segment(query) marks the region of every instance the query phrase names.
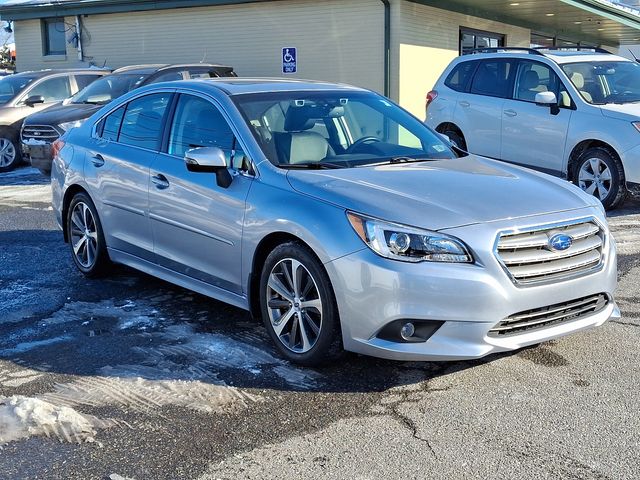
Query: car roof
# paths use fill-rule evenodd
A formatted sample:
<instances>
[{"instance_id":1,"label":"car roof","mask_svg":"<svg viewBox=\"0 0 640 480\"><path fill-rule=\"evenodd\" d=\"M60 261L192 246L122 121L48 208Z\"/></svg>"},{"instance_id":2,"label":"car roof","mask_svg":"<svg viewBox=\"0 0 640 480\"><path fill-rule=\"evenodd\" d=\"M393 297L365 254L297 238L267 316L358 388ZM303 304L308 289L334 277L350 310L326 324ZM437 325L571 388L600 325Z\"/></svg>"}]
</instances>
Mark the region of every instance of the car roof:
<instances>
[{"instance_id":1,"label":"car roof","mask_svg":"<svg viewBox=\"0 0 640 480\"><path fill-rule=\"evenodd\" d=\"M365 89L344 84L319 81L298 79L270 78L251 78L224 77L220 78L213 78L186 80L178 82L181 88L192 88L198 90L206 90L211 89L222 91L228 95L236 95L254 93L261 93L295 91L307 91L311 90L326 91L344 90L345 91L368 91Z\"/></svg>"},{"instance_id":2,"label":"car roof","mask_svg":"<svg viewBox=\"0 0 640 480\"><path fill-rule=\"evenodd\" d=\"M111 72L109 69L95 68L82 68L78 69L56 69L33 71L26 71L15 74L11 76L22 76L34 78L40 78L55 74L66 73L103 73L107 74Z\"/></svg>"},{"instance_id":3,"label":"car roof","mask_svg":"<svg viewBox=\"0 0 640 480\"><path fill-rule=\"evenodd\" d=\"M203 68L232 69L232 67L218 64L199 63L195 64L153 64L135 65L120 67L112 72L116 74L125 73L152 74L164 70L176 69L193 68L199 67Z\"/></svg>"},{"instance_id":4,"label":"car roof","mask_svg":"<svg viewBox=\"0 0 640 480\"><path fill-rule=\"evenodd\" d=\"M499 48L491 49L497 51L485 52L475 52L458 57L462 61L466 61L487 58L506 58L535 59L546 58L558 64L562 64L582 62L618 61L632 62L632 60L610 53L603 51L584 50L584 51L569 48L565 49L546 49L542 48L536 49L520 48L512 47L504 50Z\"/></svg>"}]
</instances>

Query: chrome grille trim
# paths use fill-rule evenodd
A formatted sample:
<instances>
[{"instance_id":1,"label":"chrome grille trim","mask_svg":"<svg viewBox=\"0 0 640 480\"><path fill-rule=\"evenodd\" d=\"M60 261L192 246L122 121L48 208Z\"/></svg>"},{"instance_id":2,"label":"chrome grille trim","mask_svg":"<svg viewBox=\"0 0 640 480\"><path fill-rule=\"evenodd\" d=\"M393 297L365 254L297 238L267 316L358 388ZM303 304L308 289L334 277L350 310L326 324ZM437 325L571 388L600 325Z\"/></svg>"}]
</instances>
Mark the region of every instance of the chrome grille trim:
<instances>
[{"instance_id":1,"label":"chrome grille trim","mask_svg":"<svg viewBox=\"0 0 640 480\"><path fill-rule=\"evenodd\" d=\"M494 251L498 260L513 282L518 286L527 286L558 281L571 277L586 275L603 268L604 249L606 242L606 231L595 218L589 217L561 224L545 225L517 231L503 231L498 234ZM556 251L549 248L549 239L558 234L569 235L573 241L571 247L563 251Z\"/></svg>"},{"instance_id":2,"label":"chrome grille trim","mask_svg":"<svg viewBox=\"0 0 640 480\"><path fill-rule=\"evenodd\" d=\"M563 323L581 319L600 312L610 304L610 297L606 294L603 293L589 296L563 303L526 311L513 315L502 321L494 327L488 332L488 336L492 337L496 337L527 333L531 331L557 325Z\"/></svg>"},{"instance_id":3,"label":"chrome grille trim","mask_svg":"<svg viewBox=\"0 0 640 480\"><path fill-rule=\"evenodd\" d=\"M60 134L54 127L46 125L24 125L21 132L21 138L22 142L28 144L29 140L39 140L48 143L52 143L59 138Z\"/></svg>"}]
</instances>

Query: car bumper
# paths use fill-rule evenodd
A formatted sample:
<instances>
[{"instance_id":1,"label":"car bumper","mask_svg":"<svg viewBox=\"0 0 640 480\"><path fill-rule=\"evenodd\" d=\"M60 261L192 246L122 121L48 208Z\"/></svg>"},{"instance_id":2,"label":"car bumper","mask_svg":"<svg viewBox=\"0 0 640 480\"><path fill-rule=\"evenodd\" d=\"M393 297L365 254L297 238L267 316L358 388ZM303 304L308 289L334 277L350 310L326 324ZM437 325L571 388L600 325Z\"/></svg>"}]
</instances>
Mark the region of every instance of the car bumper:
<instances>
[{"instance_id":1,"label":"car bumper","mask_svg":"<svg viewBox=\"0 0 640 480\"><path fill-rule=\"evenodd\" d=\"M621 159L624 167L625 173L626 181L635 184L640 184L640 145L625 152L621 155Z\"/></svg>"},{"instance_id":2,"label":"car bumper","mask_svg":"<svg viewBox=\"0 0 640 480\"><path fill-rule=\"evenodd\" d=\"M51 169L53 156L51 146L51 144L34 145L22 144L22 148L23 158L27 160L32 166L41 170L50 171Z\"/></svg>"},{"instance_id":3,"label":"car bumper","mask_svg":"<svg viewBox=\"0 0 640 480\"><path fill-rule=\"evenodd\" d=\"M617 278L615 243L609 234L603 250L604 263L601 269L586 275L549 284L524 287L516 286L493 255L493 246L498 233L514 226L499 222L446 231L463 239L474 238L487 245L476 251L476 264L405 263L381 258L367 248L329 263L326 267L333 284L340 316L345 350L396 360L454 360L479 358L494 353L513 350L559 337L577 331L601 325L612 317L620 317L620 312L613 299ZM531 310L568 302L580 298L604 293L610 302L598 312L560 323L507 336L493 336L488 332L500 322L513 315ZM427 341L416 343L386 340L377 336L383 327L395 320L444 322ZM549 218L549 224L559 219ZM590 210L594 218L599 215ZM474 243L468 242L473 249Z\"/></svg>"}]
</instances>

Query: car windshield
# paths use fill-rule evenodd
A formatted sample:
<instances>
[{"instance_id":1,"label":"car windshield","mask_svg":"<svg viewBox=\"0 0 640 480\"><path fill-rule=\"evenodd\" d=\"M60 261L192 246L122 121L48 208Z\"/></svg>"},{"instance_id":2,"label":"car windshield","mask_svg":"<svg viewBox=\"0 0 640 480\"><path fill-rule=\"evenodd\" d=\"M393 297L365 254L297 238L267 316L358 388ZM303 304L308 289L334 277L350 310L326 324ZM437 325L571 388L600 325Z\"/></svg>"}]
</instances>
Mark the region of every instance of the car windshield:
<instances>
[{"instance_id":1,"label":"car windshield","mask_svg":"<svg viewBox=\"0 0 640 480\"><path fill-rule=\"evenodd\" d=\"M103 77L95 81L89 85L72 97L70 103L77 104L96 104L100 105L105 104L121 96L139 86L149 75L147 74L134 73L130 74L122 73L124 74L114 74Z\"/></svg>"},{"instance_id":2,"label":"car windshield","mask_svg":"<svg viewBox=\"0 0 640 480\"><path fill-rule=\"evenodd\" d=\"M562 65L562 69L579 92L583 99L590 103L600 105L610 103L631 103L640 101L640 65L634 62L626 61L604 61L600 62L579 62Z\"/></svg>"},{"instance_id":3,"label":"car windshield","mask_svg":"<svg viewBox=\"0 0 640 480\"><path fill-rule=\"evenodd\" d=\"M36 76L17 75L0 77L0 104L3 104L11 100L16 94L20 93L23 89L37 78Z\"/></svg>"},{"instance_id":4,"label":"car windshield","mask_svg":"<svg viewBox=\"0 0 640 480\"><path fill-rule=\"evenodd\" d=\"M347 168L383 163L395 163L456 158L456 154L445 141L416 118L382 96L367 92L323 91L319 92L281 92L235 95L233 99L245 118L267 158L276 165L285 168Z\"/></svg>"}]
</instances>

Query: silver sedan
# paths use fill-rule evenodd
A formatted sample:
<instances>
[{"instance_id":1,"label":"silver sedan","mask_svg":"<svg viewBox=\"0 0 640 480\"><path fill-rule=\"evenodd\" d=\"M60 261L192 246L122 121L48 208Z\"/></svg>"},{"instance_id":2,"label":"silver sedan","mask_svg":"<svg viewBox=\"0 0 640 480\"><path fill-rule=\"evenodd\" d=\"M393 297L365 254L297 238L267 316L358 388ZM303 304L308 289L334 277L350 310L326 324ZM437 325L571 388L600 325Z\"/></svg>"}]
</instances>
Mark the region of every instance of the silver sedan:
<instances>
[{"instance_id":1,"label":"silver sedan","mask_svg":"<svg viewBox=\"0 0 640 480\"><path fill-rule=\"evenodd\" d=\"M385 97L355 87L315 82L250 79L216 79L166 83L139 89L109 104L55 143L52 179L54 209L77 268L87 276L105 275L111 262L121 263L247 310L262 320L282 356L304 365L315 365L335 358L344 350L401 360L444 360L476 358L533 344L601 324L619 314L613 295L616 285L616 252L600 202L575 186L543 174L465 153Z\"/></svg>"}]
</instances>

